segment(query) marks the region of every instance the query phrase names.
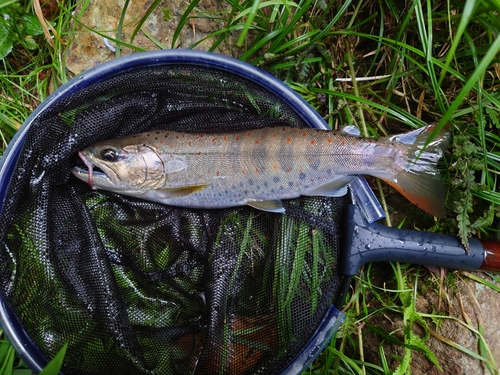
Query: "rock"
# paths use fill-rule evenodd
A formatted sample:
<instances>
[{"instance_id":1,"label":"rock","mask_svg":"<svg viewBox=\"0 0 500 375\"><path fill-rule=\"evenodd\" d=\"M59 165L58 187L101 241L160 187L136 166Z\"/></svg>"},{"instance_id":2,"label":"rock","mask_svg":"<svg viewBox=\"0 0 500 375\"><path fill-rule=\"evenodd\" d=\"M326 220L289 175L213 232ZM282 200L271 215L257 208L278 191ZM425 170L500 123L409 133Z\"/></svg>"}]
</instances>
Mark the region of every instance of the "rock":
<instances>
[{"instance_id":1,"label":"rock","mask_svg":"<svg viewBox=\"0 0 500 375\"><path fill-rule=\"evenodd\" d=\"M445 293L440 298L437 291L429 287L424 292L419 290L416 303L418 312L441 316L433 321L427 318L427 323L434 334L429 337L425 343L435 355L443 371L443 373L422 354L416 351L412 351L412 360L410 364L410 374L415 375L445 374L464 375L474 374L481 375L490 374L485 362L449 345L454 343L482 356L495 363L498 368L500 364L500 335L498 313L500 306L500 296L498 292L480 283L463 276L455 275L449 277L454 281L445 281ZM400 345L390 343L369 329L365 329L363 338L365 361L381 365L379 348L382 344L390 368L394 371L400 363L400 359L404 354L404 348ZM403 342L403 323L401 314L385 310L383 314L377 314L370 318L368 323L392 335L399 340ZM387 280L382 280L391 272L386 265L372 265L372 272L380 273L380 279L376 282L382 287ZM476 332L484 328L484 343L491 352L491 357L479 350L481 344L480 339ZM424 330L416 323L412 329L420 337L424 337ZM475 271L474 275L500 286L483 273ZM427 281L421 276L418 284L435 285L435 281Z\"/></svg>"},{"instance_id":2,"label":"rock","mask_svg":"<svg viewBox=\"0 0 500 375\"><path fill-rule=\"evenodd\" d=\"M117 47L115 40L124 2L123 0L110 0L108 1L90 1L84 9L80 3L75 12L75 16L78 21L74 25L74 30L67 49L66 62L67 68L76 75L96 65L115 58L118 54L114 51ZM132 34L139 22L143 18L151 4L151 0L135 0L129 2L125 16L120 41L138 49L151 50L166 48L171 48L174 33L189 3L184 1L170 1L167 7L160 5L156 7L143 24L141 29L131 42ZM175 43L175 48L187 48L198 42L196 49L207 50L211 47L215 38L204 39L210 34L221 29L225 26L221 13L231 11L227 2L210 1L200 2L190 15L192 16L182 29ZM230 34L226 41L220 44L215 51L228 55L237 57L242 52L236 45L238 35ZM120 51L120 56L132 53L136 50L122 45Z\"/></svg>"}]
</instances>

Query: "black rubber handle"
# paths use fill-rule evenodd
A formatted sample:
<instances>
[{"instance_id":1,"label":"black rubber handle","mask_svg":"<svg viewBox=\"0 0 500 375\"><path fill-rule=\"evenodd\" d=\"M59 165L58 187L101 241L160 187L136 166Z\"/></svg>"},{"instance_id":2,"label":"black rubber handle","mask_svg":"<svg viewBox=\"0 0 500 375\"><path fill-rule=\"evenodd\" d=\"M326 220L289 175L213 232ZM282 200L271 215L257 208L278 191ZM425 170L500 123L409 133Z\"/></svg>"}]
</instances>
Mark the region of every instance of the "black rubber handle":
<instances>
[{"instance_id":1,"label":"black rubber handle","mask_svg":"<svg viewBox=\"0 0 500 375\"><path fill-rule=\"evenodd\" d=\"M347 208L347 219L345 231L345 240L343 266L343 274L350 276L357 275L361 266L366 263L382 261L390 261L407 262L425 265L430 265L463 270L480 270L486 255L481 242L476 239L469 239L470 251L468 255L458 238L453 236L412 230L406 230L387 227L376 223L368 224L355 204L349 204Z\"/></svg>"}]
</instances>

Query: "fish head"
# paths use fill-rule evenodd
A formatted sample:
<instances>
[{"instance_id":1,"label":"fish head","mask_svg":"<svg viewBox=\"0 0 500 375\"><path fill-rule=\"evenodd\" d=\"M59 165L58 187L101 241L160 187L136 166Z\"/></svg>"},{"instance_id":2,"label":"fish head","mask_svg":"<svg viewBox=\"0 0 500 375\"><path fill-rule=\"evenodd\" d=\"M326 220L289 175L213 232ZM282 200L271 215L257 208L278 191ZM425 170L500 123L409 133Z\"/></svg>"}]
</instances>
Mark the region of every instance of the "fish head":
<instances>
[{"instance_id":1,"label":"fish head","mask_svg":"<svg viewBox=\"0 0 500 375\"><path fill-rule=\"evenodd\" d=\"M127 142L127 138L117 140L97 143L86 148L80 151L79 155L84 164L87 166L87 170L77 167L72 168L72 173L81 180L87 181L93 189L103 189L121 193L130 192L140 192L160 186L165 182L164 164L160 156L154 146L146 144Z\"/></svg>"}]
</instances>

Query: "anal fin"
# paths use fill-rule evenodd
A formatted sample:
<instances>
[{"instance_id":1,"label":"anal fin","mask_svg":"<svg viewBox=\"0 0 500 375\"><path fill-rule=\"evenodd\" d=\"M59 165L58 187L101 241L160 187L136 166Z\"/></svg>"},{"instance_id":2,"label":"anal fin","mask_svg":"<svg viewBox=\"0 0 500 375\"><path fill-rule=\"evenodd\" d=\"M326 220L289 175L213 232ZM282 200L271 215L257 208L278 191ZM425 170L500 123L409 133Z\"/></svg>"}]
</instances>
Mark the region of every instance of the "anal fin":
<instances>
[{"instance_id":1,"label":"anal fin","mask_svg":"<svg viewBox=\"0 0 500 375\"><path fill-rule=\"evenodd\" d=\"M336 197L344 196L347 192L347 186L354 178L354 176L340 176L340 177L321 185L312 188L302 193L302 195L307 196L313 196Z\"/></svg>"}]
</instances>

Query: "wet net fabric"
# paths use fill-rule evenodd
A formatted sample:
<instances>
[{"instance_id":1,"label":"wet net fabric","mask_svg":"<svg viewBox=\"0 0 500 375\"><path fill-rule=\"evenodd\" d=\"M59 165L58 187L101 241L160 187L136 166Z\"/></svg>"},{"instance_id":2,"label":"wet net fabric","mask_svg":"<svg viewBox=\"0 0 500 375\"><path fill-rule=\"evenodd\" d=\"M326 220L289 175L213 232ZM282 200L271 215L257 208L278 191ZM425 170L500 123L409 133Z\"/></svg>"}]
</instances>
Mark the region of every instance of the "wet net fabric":
<instances>
[{"instance_id":1,"label":"wet net fabric","mask_svg":"<svg viewBox=\"0 0 500 375\"><path fill-rule=\"evenodd\" d=\"M344 203L342 198L302 198L284 202L286 215L266 213L247 207L219 210L180 209L91 189L71 175L70 168L81 164L76 152L92 143L152 129L183 131L209 131L252 128L275 125L305 126L301 119L278 98L259 86L226 72L201 67L171 65L124 72L50 104L31 124L9 186L0 218L0 278L2 295L40 351L49 359L68 343L63 369L64 374L276 374L301 351L339 291L339 223Z\"/></svg>"}]
</instances>

